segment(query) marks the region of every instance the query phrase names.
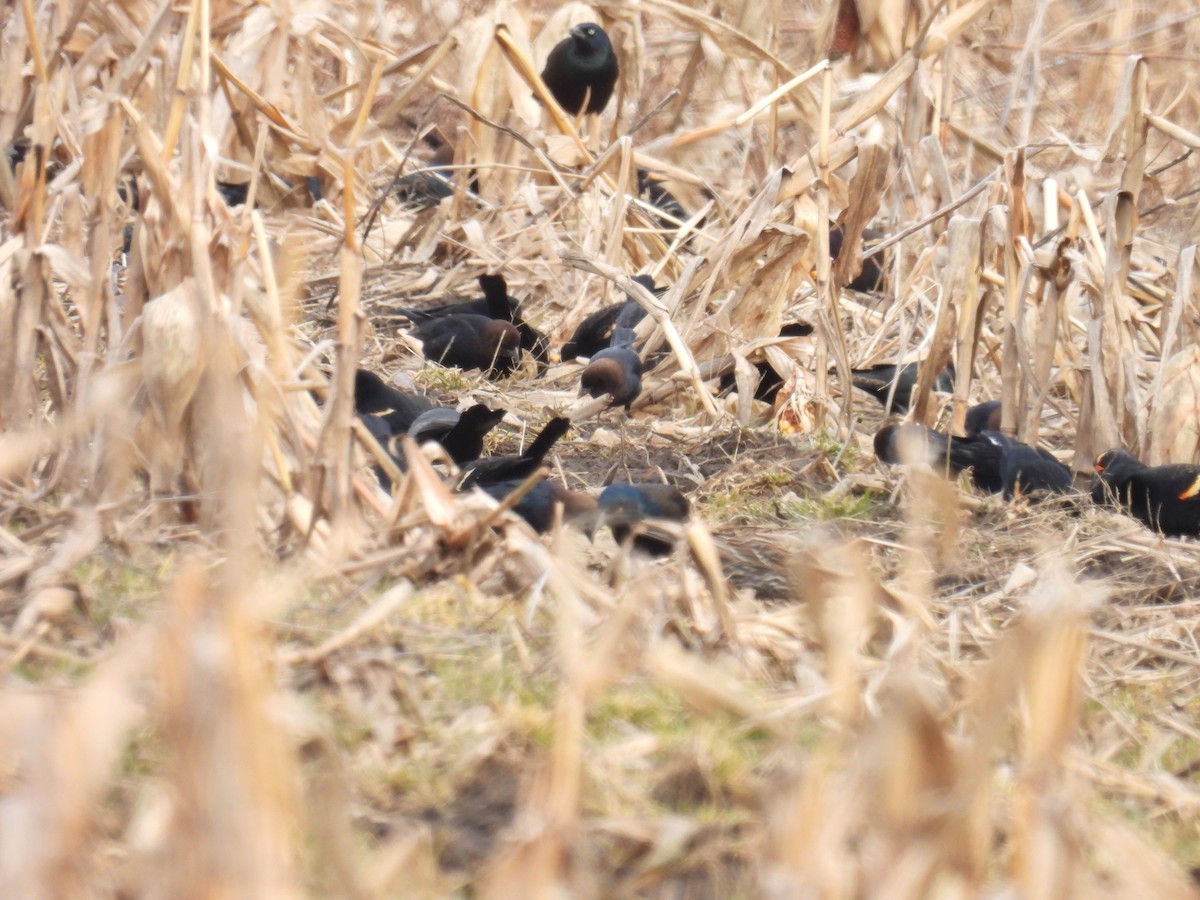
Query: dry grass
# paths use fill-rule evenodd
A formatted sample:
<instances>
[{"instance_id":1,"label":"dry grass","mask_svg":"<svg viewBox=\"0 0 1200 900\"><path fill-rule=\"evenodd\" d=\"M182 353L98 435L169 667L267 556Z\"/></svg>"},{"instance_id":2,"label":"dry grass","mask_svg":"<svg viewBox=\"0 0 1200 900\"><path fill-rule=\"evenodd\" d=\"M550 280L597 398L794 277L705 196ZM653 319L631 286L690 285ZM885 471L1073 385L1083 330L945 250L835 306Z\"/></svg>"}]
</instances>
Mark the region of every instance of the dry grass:
<instances>
[{"instance_id":1,"label":"dry grass","mask_svg":"<svg viewBox=\"0 0 1200 900\"><path fill-rule=\"evenodd\" d=\"M1191 897L1200 856L1200 557L1193 542L1165 541L1085 502L1010 507L919 473L879 473L869 455L878 410L842 388L847 365L915 357L957 361L956 396L943 410L925 384L914 415L949 422L985 395L1006 399L1007 426L1087 470L1096 451L1121 442L1157 461L1200 459L1195 372L1196 63L1200 20L1191 0L1146 3L857 0L858 23L822 4L537 4L65 5L27 0L2 13L0 143L22 135L35 145L15 177L0 165L0 423L0 896L961 897ZM574 363L496 383L427 367L381 316L409 299L473 289L481 271L500 271L556 346L585 314L618 295L607 276L645 270L672 287L641 330L666 351L629 423L633 477L666 477L690 491L697 516L674 559L648 564L566 530L542 541L479 497L457 497L421 457L390 499L378 491L352 426L351 373L360 360L450 398L501 404L512 411L504 448L574 401ZM597 123L555 121L536 103L531 75L568 20L603 22L622 54L619 108ZM815 223L831 213L891 234L887 298L838 294ZM435 124L481 186L416 213L386 192L394 174L420 168ZM584 420L557 452L555 468L573 488L597 488L615 460L612 427ZM662 170L700 226L690 243L662 233L627 190L639 164ZM764 358L791 377L775 409L716 397L707 374ZM789 589L788 602L760 603L710 553L714 538ZM226 208L212 178L250 182L259 207ZM115 281L111 261L126 221L135 222L130 266ZM817 325L815 338L773 339L796 316ZM137 177L141 214L116 187ZM318 179L324 200L307 202L303 179Z\"/></svg>"}]
</instances>

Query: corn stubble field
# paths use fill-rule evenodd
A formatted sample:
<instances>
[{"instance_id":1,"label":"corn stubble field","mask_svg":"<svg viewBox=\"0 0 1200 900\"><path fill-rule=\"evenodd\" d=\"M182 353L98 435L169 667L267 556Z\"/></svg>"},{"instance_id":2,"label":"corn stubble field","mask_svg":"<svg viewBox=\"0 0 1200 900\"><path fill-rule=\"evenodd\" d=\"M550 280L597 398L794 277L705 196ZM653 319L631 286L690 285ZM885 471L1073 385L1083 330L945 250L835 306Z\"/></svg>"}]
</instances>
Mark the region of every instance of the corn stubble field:
<instances>
[{"instance_id":1,"label":"corn stubble field","mask_svg":"<svg viewBox=\"0 0 1200 900\"><path fill-rule=\"evenodd\" d=\"M1097 452L1123 444L1153 462L1200 460L1195 253L1200 14L1192 1L857 0L857 21L815 2L468 3L23 3L2 12L0 139L29 138L34 148L14 174L2 166L0 526L0 897L337 897L1192 897L1200 858L1200 561L1194 541L1162 540L1134 520L1081 501L1006 504L920 470L882 470L870 455L880 407L844 387L847 366L919 358L956 361L955 397L922 391L914 417L944 426L979 398L1004 398L1020 438L1045 445L1085 477ZM629 420L623 461L613 414L577 421L552 466L571 488L597 490L614 463L639 480L671 479L692 496L687 541L666 561L630 559L603 530L593 543L566 526L544 539L480 495L457 495L421 456L388 498L352 425L353 367L398 374L448 402L484 402L511 410L494 446L509 453L576 398L577 362L495 381L425 365L385 315L390 306L456 293L476 297L476 275L501 271L531 320L559 345L585 314L621 296L602 272L653 273L679 342L650 375ZM619 91L600 121L555 122L528 82L570 22L600 21L621 54ZM837 292L814 226L828 215L890 236L884 296ZM436 125L480 185L417 212L388 191L393 176L423 166L422 135ZM702 374L766 359L789 378L775 407L718 396ZM658 229L632 187L637 166L656 170L702 224L690 241ZM788 601L767 603L724 579L713 545L736 549L790 585ZM252 181L259 208L225 206L212 179ZM814 322L813 338L776 339L781 321ZM128 221L136 223L128 269L112 269ZM323 201L286 187L318 177ZM116 186L137 177L140 213Z\"/></svg>"}]
</instances>

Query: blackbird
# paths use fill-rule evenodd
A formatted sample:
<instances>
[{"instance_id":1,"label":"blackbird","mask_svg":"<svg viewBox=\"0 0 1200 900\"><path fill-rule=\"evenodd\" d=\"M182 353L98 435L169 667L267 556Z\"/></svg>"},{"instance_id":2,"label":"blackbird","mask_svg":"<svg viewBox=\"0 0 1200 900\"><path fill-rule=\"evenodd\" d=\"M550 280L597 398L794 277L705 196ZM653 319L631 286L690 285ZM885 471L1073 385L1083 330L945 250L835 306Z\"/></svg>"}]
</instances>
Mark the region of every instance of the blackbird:
<instances>
[{"instance_id":1,"label":"blackbird","mask_svg":"<svg viewBox=\"0 0 1200 900\"><path fill-rule=\"evenodd\" d=\"M454 184L445 176L434 170L419 170L396 178L394 186L397 197L405 206L418 210L437 206L442 200L454 195Z\"/></svg>"},{"instance_id":2,"label":"blackbird","mask_svg":"<svg viewBox=\"0 0 1200 900\"><path fill-rule=\"evenodd\" d=\"M654 529L654 519L680 523L687 519L690 511L690 504L687 498L673 486L662 484L612 484L605 488L598 499L599 523L609 526L617 543L623 545L632 534L632 548L652 556L668 556L673 548L675 541L661 529Z\"/></svg>"},{"instance_id":3,"label":"blackbird","mask_svg":"<svg viewBox=\"0 0 1200 900\"><path fill-rule=\"evenodd\" d=\"M361 416L375 416L385 423L389 430L389 435L406 432L417 417L433 408L433 404L424 396L405 393L385 383L376 373L363 369L357 369L355 375L354 396L355 410Z\"/></svg>"},{"instance_id":4,"label":"blackbird","mask_svg":"<svg viewBox=\"0 0 1200 900\"><path fill-rule=\"evenodd\" d=\"M879 364L863 369L852 369L852 384L870 394L890 412L902 413L908 410L919 378L919 363L900 364ZM939 373L934 384L934 390L949 392L953 390L954 370L952 365L947 365L946 369ZM890 408L888 402L894 381L896 385Z\"/></svg>"},{"instance_id":5,"label":"blackbird","mask_svg":"<svg viewBox=\"0 0 1200 900\"><path fill-rule=\"evenodd\" d=\"M865 293L873 292L881 288L883 277L883 259L882 254L862 259L862 270L846 287L852 290ZM845 234L839 225L831 225L829 235L829 252L832 259L836 260L841 250ZM876 242L883 238L883 233L874 229L864 229L863 238L870 242Z\"/></svg>"},{"instance_id":6,"label":"blackbird","mask_svg":"<svg viewBox=\"0 0 1200 900\"><path fill-rule=\"evenodd\" d=\"M636 335L631 329L619 326L614 330L611 346L594 354L581 374L579 394L598 398L607 395L611 397L610 407L623 406L628 414L632 404L641 392L642 363L638 353L631 347Z\"/></svg>"},{"instance_id":7,"label":"blackbird","mask_svg":"<svg viewBox=\"0 0 1200 900\"><path fill-rule=\"evenodd\" d=\"M570 420L564 417L556 417L551 419L538 435L521 454L497 456L478 460L467 467L458 487L461 491L476 485L492 484L507 481L522 481L537 469L556 442L566 434L570 427Z\"/></svg>"},{"instance_id":8,"label":"blackbird","mask_svg":"<svg viewBox=\"0 0 1200 900\"><path fill-rule=\"evenodd\" d=\"M556 506L563 505L563 521L578 528L591 538L597 515L597 500L588 494L572 491L557 482L542 480L520 499L513 508L513 512L520 516L539 534L547 533L553 526ZM486 493L501 502L522 484L522 480L511 480L477 485Z\"/></svg>"},{"instance_id":9,"label":"blackbird","mask_svg":"<svg viewBox=\"0 0 1200 900\"><path fill-rule=\"evenodd\" d=\"M563 360L593 356L610 345L614 331L620 319L624 327L633 328L645 317L645 311L636 301L629 299L603 308L587 316L577 327L569 340L563 345L560 355ZM637 275L632 278L656 296L660 296L666 291L667 287L657 287L649 275Z\"/></svg>"},{"instance_id":10,"label":"blackbird","mask_svg":"<svg viewBox=\"0 0 1200 900\"><path fill-rule=\"evenodd\" d=\"M999 431L1001 426L1001 414L1002 408L1001 401L991 400L974 405L967 410L964 423L964 428L967 435L974 435L986 431Z\"/></svg>"},{"instance_id":11,"label":"blackbird","mask_svg":"<svg viewBox=\"0 0 1200 900\"><path fill-rule=\"evenodd\" d=\"M513 323L478 315L464 314L434 319L420 324L414 332L421 339L425 358L449 367L457 367L464 370L478 369L490 374L508 375L519 365L521 346L520 332Z\"/></svg>"},{"instance_id":12,"label":"blackbird","mask_svg":"<svg viewBox=\"0 0 1200 900\"><path fill-rule=\"evenodd\" d=\"M430 410L417 417L406 432L419 443L433 441L440 444L450 458L460 466L477 459L482 455L484 439L506 415L506 410L500 409L493 410L482 404L475 404L460 414L452 409L436 409Z\"/></svg>"},{"instance_id":13,"label":"blackbird","mask_svg":"<svg viewBox=\"0 0 1200 900\"><path fill-rule=\"evenodd\" d=\"M249 195L249 182L226 182L218 180L215 184L217 193L221 196L228 207L234 207L245 204Z\"/></svg>"},{"instance_id":14,"label":"blackbird","mask_svg":"<svg viewBox=\"0 0 1200 900\"><path fill-rule=\"evenodd\" d=\"M773 404L785 380L767 361L754 363L758 376L753 397L758 400ZM814 328L809 322L797 321L783 324L778 336L782 338L806 336L813 334ZM736 378L732 371L720 377L719 392L726 393L736 389Z\"/></svg>"},{"instance_id":15,"label":"blackbird","mask_svg":"<svg viewBox=\"0 0 1200 900\"><path fill-rule=\"evenodd\" d=\"M1200 536L1200 466L1189 464L1173 464L1150 467L1142 463L1126 450L1115 447L1101 454L1095 462L1096 477L1091 492L1094 502L1120 508L1153 530L1166 536Z\"/></svg>"},{"instance_id":16,"label":"blackbird","mask_svg":"<svg viewBox=\"0 0 1200 900\"><path fill-rule=\"evenodd\" d=\"M570 28L569 37L558 43L551 51L541 75L542 80L562 109L574 117L584 112L598 114L603 111L612 95L618 76L618 61L609 37L599 25L592 23L583 23Z\"/></svg>"},{"instance_id":17,"label":"blackbird","mask_svg":"<svg viewBox=\"0 0 1200 900\"><path fill-rule=\"evenodd\" d=\"M1001 493L1007 501L1015 496L1044 492L1068 492L1073 485L1069 468L1058 461L1047 451L1024 444L999 432L987 431L965 437L946 435L920 425L888 423L875 435L874 446L876 457L889 465L905 462L927 463L936 471L954 477L969 469L976 488L989 493Z\"/></svg>"},{"instance_id":18,"label":"blackbird","mask_svg":"<svg viewBox=\"0 0 1200 900\"><path fill-rule=\"evenodd\" d=\"M438 319L461 315L478 315L513 324L519 332L521 349L529 352L542 368L549 360L549 343L545 336L530 325L524 320L519 301L508 294L507 283L502 275L484 274L477 278L484 297L473 300L453 300L421 307L400 308L398 312L410 321L420 326Z\"/></svg>"}]
</instances>

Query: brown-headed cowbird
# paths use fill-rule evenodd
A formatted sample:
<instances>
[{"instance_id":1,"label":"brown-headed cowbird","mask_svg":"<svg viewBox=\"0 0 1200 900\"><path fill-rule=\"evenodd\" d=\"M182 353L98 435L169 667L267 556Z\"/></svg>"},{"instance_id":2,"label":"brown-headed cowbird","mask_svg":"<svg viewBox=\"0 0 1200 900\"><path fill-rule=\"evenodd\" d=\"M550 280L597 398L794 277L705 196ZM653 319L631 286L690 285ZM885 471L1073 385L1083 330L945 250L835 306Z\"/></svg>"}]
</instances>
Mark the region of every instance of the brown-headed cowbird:
<instances>
[{"instance_id":1,"label":"brown-headed cowbird","mask_svg":"<svg viewBox=\"0 0 1200 900\"><path fill-rule=\"evenodd\" d=\"M521 336L516 326L509 322L478 315L465 314L433 319L420 324L414 332L422 340L424 357L431 361L465 370L478 369L490 374L508 375L519 366L521 347Z\"/></svg>"},{"instance_id":2,"label":"brown-headed cowbird","mask_svg":"<svg viewBox=\"0 0 1200 900\"><path fill-rule=\"evenodd\" d=\"M598 398L607 395L611 397L610 407L624 406L626 413L641 392L642 363L639 355L631 346L635 336L633 331L627 328L617 327L614 332L611 346L594 354L581 374L580 396L587 395Z\"/></svg>"},{"instance_id":3,"label":"brown-headed cowbird","mask_svg":"<svg viewBox=\"0 0 1200 900\"><path fill-rule=\"evenodd\" d=\"M1192 464L1173 464L1150 467L1144 464L1125 449L1115 448L1104 452L1095 461L1096 476L1091 491L1094 502L1120 508L1153 530L1166 536L1200 536L1200 466Z\"/></svg>"},{"instance_id":4,"label":"brown-headed cowbird","mask_svg":"<svg viewBox=\"0 0 1200 900\"><path fill-rule=\"evenodd\" d=\"M541 75L542 80L560 106L569 114L576 116L584 112L598 114L603 111L612 95L619 74L617 57L607 34L598 24L584 23L572 27L567 38L557 44L551 51Z\"/></svg>"},{"instance_id":5,"label":"brown-headed cowbird","mask_svg":"<svg viewBox=\"0 0 1200 900\"><path fill-rule=\"evenodd\" d=\"M985 431L999 431L1001 426L1001 417L1002 405L1000 400L990 400L974 405L967 410L964 423L964 429L967 435L975 435Z\"/></svg>"}]
</instances>

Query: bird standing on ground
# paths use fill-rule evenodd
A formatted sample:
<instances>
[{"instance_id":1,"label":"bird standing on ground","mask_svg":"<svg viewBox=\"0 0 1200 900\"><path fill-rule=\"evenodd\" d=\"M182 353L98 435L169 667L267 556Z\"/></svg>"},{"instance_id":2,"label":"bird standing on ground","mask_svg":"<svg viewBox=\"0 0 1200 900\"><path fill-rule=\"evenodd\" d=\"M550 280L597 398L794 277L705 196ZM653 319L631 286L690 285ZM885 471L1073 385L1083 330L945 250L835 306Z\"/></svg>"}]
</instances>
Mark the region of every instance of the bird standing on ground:
<instances>
[{"instance_id":1,"label":"bird standing on ground","mask_svg":"<svg viewBox=\"0 0 1200 900\"><path fill-rule=\"evenodd\" d=\"M464 370L478 369L490 374L508 375L518 367L521 349L521 336L516 326L509 322L478 315L464 314L434 319L421 323L414 332L422 342L424 358L449 367L457 367Z\"/></svg>"},{"instance_id":2,"label":"bird standing on ground","mask_svg":"<svg viewBox=\"0 0 1200 900\"><path fill-rule=\"evenodd\" d=\"M652 523L657 520L679 523L686 520L690 512L690 502L676 487L664 484L613 484L604 489L598 500L599 518L598 524L609 525L617 544L624 544L632 534L632 545L634 549L653 556L669 555L676 541L661 530L655 531Z\"/></svg>"},{"instance_id":3,"label":"bird standing on ground","mask_svg":"<svg viewBox=\"0 0 1200 900\"><path fill-rule=\"evenodd\" d=\"M645 317L645 311L634 299L627 300L607 306L587 316L576 328L571 337L563 346L560 355L564 361L580 357L590 357L610 346L614 332L620 319L624 327L633 328ZM656 296L660 296L666 291L667 287L657 287L652 277L648 275L635 275L632 279Z\"/></svg>"},{"instance_id":4,"label":"bird standing on ground","mask_svg":"<svg viewBox=\"0 0 1200 900\"><path fill-rule=\"evenodd\" d=\"M484 439L506 415L506 409L493 410L482 404L476 404L461 413L445 408L429 410L416 418L407 430L407 434L420 444L431 441L438 443L456 464L463 465L477 459L482 455Z\"/></svg>"},{"instance_id":5,"label":"bird standing on ground","mask_svg":"<svg viewBox=\"0 0 1200 900\"><path fill-rule=\"evenodd\" d=\"M602 112L611 98L619 73L617 57L607 34L598 24L582 23L571 28L568 36L551 50L541 75L542 80L560 106L570 115L577 116L584 112L598 114Z\"/></svg>"},{"instance_id":6,"label":"bird standing on ground","mask_svg":"<svg viewBox=\"0 0 1200 900\"><path fill-rule=\"evenodd\" d=\"M1072 490L1071 471L1047 451L1024 444L999 432L989 431L963 437L942 434L920 425L889 423L878 431L873 441L877 458L889 465L900 463L926 463L936 471L954 477L969 469L974 483L979 490L990 493L1001 493L1006 500L1035 493L1051 492L1062 493Z\"/></svg>"},{"instance_id":7,"label":"bird standing on ground","mask_svg":"<svg viewBox=\"0 0 1200 900\"><path fill-rule=\"evenodd\" d=\"M563 521L577 528L590 538L593 534L597 515L597 500L586 493L572 491L557 482L542 479L512 507L513 512L522 518L539 534L544 534L553 527L556 506L561 505L563 509ZM502 502L521 485L523 480L512 480L481 484L477 486L494 499Z\"/></svg>"},{"instance_id":8,"label":"bird standing on ground","mask_svg":"<svg viewBox=\"0 0 1200 900\"><path fill-rule=\"evenodd\" d=\"M1189 464L1172 464L1152 467L1145 465L1125 449L1115 448L1102 453L1095 462L1096 477L1091 492L1094 503L1118 507L1136 518L1149 528L1166 536L1200 536L1200 466Z\"/></svg>"},{"instance_id":9,"label":"bird standing on ground","mask_svg":"<svg viewBox=\"0 0 1200 900\"><path fill-rule=\"evenodd\" d=\"M611 397L610 407L623 406L627 414L632 404L641 392L642 363L640 357L632 346L636 336L630 328L619 326L614 330L611 346L593 355L581 374L579 394L597 398L607 395Z\"/></svg>"}]
</instances>

